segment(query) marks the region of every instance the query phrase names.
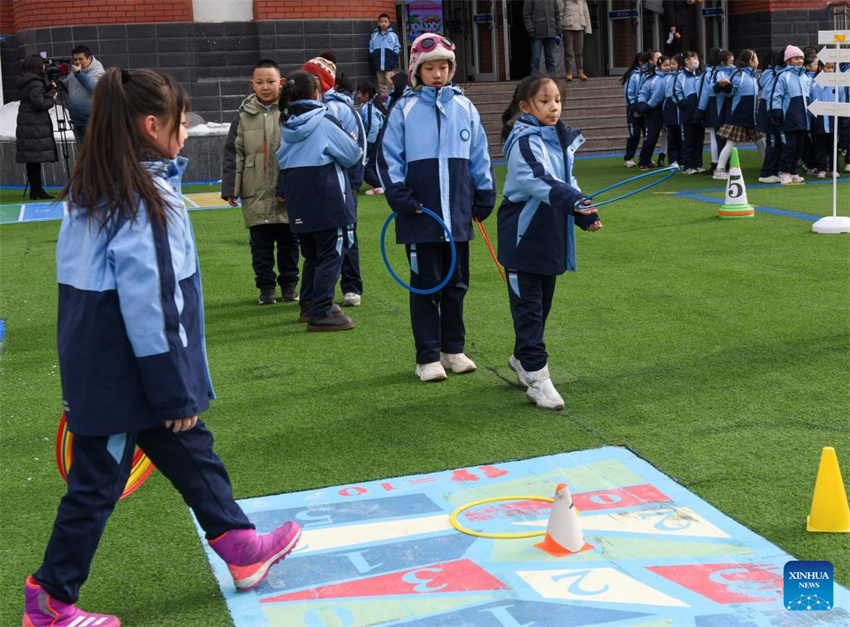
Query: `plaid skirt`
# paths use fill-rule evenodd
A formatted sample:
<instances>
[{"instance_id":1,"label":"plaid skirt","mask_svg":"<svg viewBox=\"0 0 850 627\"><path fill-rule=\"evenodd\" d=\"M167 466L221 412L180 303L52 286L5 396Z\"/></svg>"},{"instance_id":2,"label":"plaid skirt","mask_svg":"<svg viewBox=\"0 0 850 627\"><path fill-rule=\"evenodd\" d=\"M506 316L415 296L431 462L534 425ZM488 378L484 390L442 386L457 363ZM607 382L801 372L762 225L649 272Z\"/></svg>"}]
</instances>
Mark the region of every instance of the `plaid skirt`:
<instances>
[{"instance_id":1,"label":"plaid skirt","mask_svg":"<svg viewBox=\"0 0 850 627\"><path fill-rule=\"evenodd\" d=\"M757 132L754 127L747 127L728 124L724 124L717 133L718 136L730 141L738 143L744 143L755 142L764 137L762 133Z\"/></svg>"}]
</instances>

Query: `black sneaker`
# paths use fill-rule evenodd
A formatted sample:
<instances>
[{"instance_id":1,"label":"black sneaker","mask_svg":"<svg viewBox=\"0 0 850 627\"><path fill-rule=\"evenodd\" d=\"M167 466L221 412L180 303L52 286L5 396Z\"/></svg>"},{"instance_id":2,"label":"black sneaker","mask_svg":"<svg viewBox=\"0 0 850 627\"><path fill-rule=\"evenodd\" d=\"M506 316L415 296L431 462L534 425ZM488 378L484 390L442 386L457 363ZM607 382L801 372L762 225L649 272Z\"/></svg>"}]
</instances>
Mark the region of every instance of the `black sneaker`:
<instances>
[{"instance_id":1,"label":"black sneaker","mask_svg":"<svg viewBox=\"0 0 850 627\"><path fill-rule=\"evenodd\" d=\"M314 332L327 332L344 331L354 329L355 325L349 317L341 313L332 313L331 315L321 318L310 317L307 326L307 331Z\"/></svg>"},{"instance_id":2,"label":"black sneaker","mask_svg":"<svg viewBox=\"0 0 850 627\"><path fill-rule=\"evenodd\" d=\"M301 301L300 304L300 315L298 321L301 322L309 322L311 318L310 319L309 311L311 307L312 303L309 301ZM332 314L340 314L342 311L341 307L337 304L335 302L332 306Z\"/></svg>"},{"instance_id":3,"label":"black sneaker","mask_svg":"<svg viewBox=\"0 0 850 627\"><path fill-rule=\"evenodd\" d=\"M284 285L282 288L282 298L283 302L299 302L299 296L296 290L296 285L295 284L291 285Z\"/></svg>"},{"instance_id":4,"label":"black sneaker","mask_svg":"<svg viewBox=\"0 0 850 627\"><path fill-rule=\"evenodd\" d=\"M664 153L660 153L655 165L655 166L659 168L664 167L666 160L666 154Z\"/></svg>"},{"instance_id":5,"label":"black sneaker","mask_svg":"<svg viewBox=\"0 0 850 627\"><path fill-rule=\"evenodd\" d=\"M276 292L274 288L270 288L261 290L258 302L261 306L262 305L276 304Z\"/></svg>"}]
</instances>

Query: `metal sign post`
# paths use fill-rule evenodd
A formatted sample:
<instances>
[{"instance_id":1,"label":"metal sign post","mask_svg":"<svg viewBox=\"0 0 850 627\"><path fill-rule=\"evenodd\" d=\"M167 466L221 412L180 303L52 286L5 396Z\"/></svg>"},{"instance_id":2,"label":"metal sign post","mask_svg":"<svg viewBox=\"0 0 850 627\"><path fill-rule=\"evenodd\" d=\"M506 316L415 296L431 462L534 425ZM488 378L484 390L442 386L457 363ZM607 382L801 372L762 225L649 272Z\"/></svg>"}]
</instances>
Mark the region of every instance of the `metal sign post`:
<instances>
[{"instance_id":1,"label":"metal sign post","mask_svg":"<svg viewBox=\"0 0 850 627\"><path fill-rule=\"evenodd\" d=\"M850 31L819 31L819 44L835 45L835 48L824 47L817 56L824 63L831 62L835 64L835 73L820 72L814 80L821 86L834 86L835 102L816 101L810 104L807 109L815 116L833 116L834 143L833 150L833 209L832 216L822 218L813 225L812 230L817 233L827 234L850 233L850 217L837 215L838 157L838 117L850 117L850 103L839 103L840 87L850 86L850 74L841 72L839 64L843 62L850 62Z\"/></svg>"}]
</instances>

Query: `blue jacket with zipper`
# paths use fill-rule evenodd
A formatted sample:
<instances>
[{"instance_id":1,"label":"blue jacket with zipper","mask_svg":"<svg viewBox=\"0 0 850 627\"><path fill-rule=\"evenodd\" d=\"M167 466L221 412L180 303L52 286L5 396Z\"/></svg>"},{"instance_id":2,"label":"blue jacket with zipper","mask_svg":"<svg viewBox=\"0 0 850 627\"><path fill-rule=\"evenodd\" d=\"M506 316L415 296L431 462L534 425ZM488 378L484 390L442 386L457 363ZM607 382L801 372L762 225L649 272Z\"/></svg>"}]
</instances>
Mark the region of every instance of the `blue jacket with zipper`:
<instances>
[{"instance_id":1,"label":"blue jacket with zipper","mask_svg":"<svg viewBox=\"0 0 850 627\"><path fill-rule=\"evenodd\" d=\"M56 247L57 277L59 288L57 340L64 404L70 431L78 435L101 436L131 432L163 426L166 421L193 417L206 410L214 395L208 371L204 333L203 302L199 267L192 225L181 198L180 181L188 160L182 157L174 161L143 162L167 208L168 219L164 226L152 222L143 203L139 206L135 221L119 215L101 229L96 221L87 219L86 209L72 206L63 218Z\"/></svg>"},{"instance_id":2,"label":"blue jacket with zipper","mask_svg":"<svg viewBox=\"0 0 850 627\"><path fill-rule=\"evenodd\" d=\"M668 73L656 69L654 73L648 76L641 87L636 106L636 110L640 113L645 115L654 112L661 113L665 96L666 80Z\"/></svg>"},{"instance_id":3,"label":"blue jacket with zipper","mask_svg":"<svg viewBox=\"0 0 850 627\"><path fill-rule=\"evenodd\" d=\"M757 128L760 132L767 133L771 133L775 132L776 128L771 121L771 103L774 87L778 76L784 68L771 67L762 71L758 77L759 95L759 101L757 113Z\"/></svg>"},{"instance_id":4,"label":"blue jacket with zipper","mask_svg":"<svg viewBox=\"0 0 850 627\"><path fill-rule=\"evenodd\" d=\"M746 67L737 70L730 79L730 84L726 86L727 100L730 104L729 108L727 123L732 125L744 127L756 127L758 100L758 93L759 89L754 68Z\"/></svg>"},{"instance_id":5,"label":"blue jacket with zipper","mask_svg":"<svg viewBox=\"0 0 850 627\"><path fill-rule=\"evenodd\" d=\"M665 78L665 97L663 107L663 122L665 126L677 126L681 124L681 114L675 94L674 89L677 79L679 75L679 71L669 73Z\"/></svg>"},{"instance_id":6,"label":"blue jacket with zipper","mask_svg":"<svg viewBox=\"0 0 850 627\"><path fill-rule=\"evenodd\" d=\"M575 214L574 205L585 198L572 174L575 153L585 141L579 130L568 127L560 121L554 126L542 126L534 116L522 114L515 124L505 144L504 152L508 165L503 201L498 212L498 260L507 269L530 273L553 276L576 270L574 226L577 222L584 229L599 218L594 215Z\"/></svg>"},{"instance_id":7,"label":"blue jacket with zipper","mask_svg":"<svg viewBox=\"0 0 850 627\"><path fill-rule=\"evenodd\" d=\"M804 67L790 67L786 68L778 77L774 87L771 102L771 117L784 119L780 129L785 132L804 131L809 130L809 118L807 109L811 90L810 80L805 71Z\"/></svg>"},{"instance_id":8,"label":"blue jacket with zipper","mask_svg":"<svg viewBox=\"0 0 850 627\"><path fill-rule=\"evenodd\" d=\"M344 94L331 89L325 93L324 99L330 113L338 119L345 131L353 137L363 152L363 159L359 162L354 164L348 169L348 173L352 189L358 190L362 186L364 175L367 143L365 130L361 119L353 107L353 100Z\"/></svg>"},{"instance_id":9,"label":"blue jacket with zipper","mask_svg":"<svg viewBox=\"0 0 850 627\"><path fill-rule=\"evenodd\" d=\"M281 145L277 152L278 163L281 169L278 186L278 194L286 199L291 228L294 232L316 232L353 224L356 220L354 199L347 169L362 159L362 150L321 101L303 100L291 103L289 110L293 115L283 124Z\"/></svg>"},{"instance_id":10,"label":"blue jacket with zipper","mask_svg":"<svg viewBox=\"0 0 850 627\"><path fill-rule=\"evenodd\" d=\"M486 133L476 108L457 86L440 87L423 87L413 90L408 87L389 112L377 157L379 173L389 205L398 214L395 221L397 243L435 243L447 241L445 233L437 221L425 215L415 214L415 210L423 206L433 211L443 219L457 242L473 240L472 218L484 219L492 212L496 198L495 175L489 154Z\"/></svg>"},{"instance_id":11,"label":"blue jacket with zipper","mask_svg":"<svg viewBox=\"0 0 850 627\"><path fill-rule=\"evenodd\" d=\"M400 43L398 37L390 26L386 32L382 32L380 28L376 28L371 35L369 43L369 57L373 71L386 71L398 69L398 61L400 50Z\"/></svg>"},{"instance_id":12,"label":"blue jacket with zipper","mask_svg":"<svg viewBox=\"0 0 850 627\"><path fill-rule=\"evenodd\" d=\"M378 141L378 137L385 121L385 116L371 100L361 106L359 114L365 130L367 144L371 145Z\"/></svg>"},{"instance_id":13,"label":"blue jacket with zipper","mask_svg":"<svg viewBox=\"0 0 850 627\"><path fill-rule=\"evenodd\" d=\"M694 72L686 69L679 71L674 84L674 95L681 112L680 117L682 124L699 124L702 120L698 111L699 97L699 86L700 76L699 72Z\"/></svg>"}]
</instances>

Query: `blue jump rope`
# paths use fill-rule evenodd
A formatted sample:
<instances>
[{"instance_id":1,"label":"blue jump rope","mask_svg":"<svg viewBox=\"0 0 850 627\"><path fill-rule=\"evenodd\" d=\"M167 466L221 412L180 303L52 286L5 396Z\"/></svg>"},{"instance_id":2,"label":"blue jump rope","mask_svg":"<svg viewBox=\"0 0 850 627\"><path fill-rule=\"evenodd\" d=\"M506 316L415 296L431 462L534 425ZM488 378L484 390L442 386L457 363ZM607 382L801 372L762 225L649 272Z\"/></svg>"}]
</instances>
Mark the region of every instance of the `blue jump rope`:
<instances>
[{"instance_id":1,"label":"blue jump rope","mask_svg":"<svg viewBox=\"0 0 850 627\"><path fill-rule=\"evenodd\" d=\"M391 276L398 284L411 292L422 295L434 294L447 285L456 268L456 245L450 230L440 216L425 207L420 207L423 212L437 221L446 234L450 245L451 253L451 262L449 270L444 280L433 288L429 289L414 288L406 283L395 273L390 264L386 250L385 236L390 224L397 214L393 212L386 220L381 233L381 251L384 263ZM680 170L677 166L670 166L656 171L645 173L611 185L585 197L582 201L576 202L576 207L585 202L614 189L645 178L658 175L667 172L666 176L640 188L614 198L587 206L586 209L595 208L622 200L646 190L667 180Z\"/></svg>"}]
</instances>

